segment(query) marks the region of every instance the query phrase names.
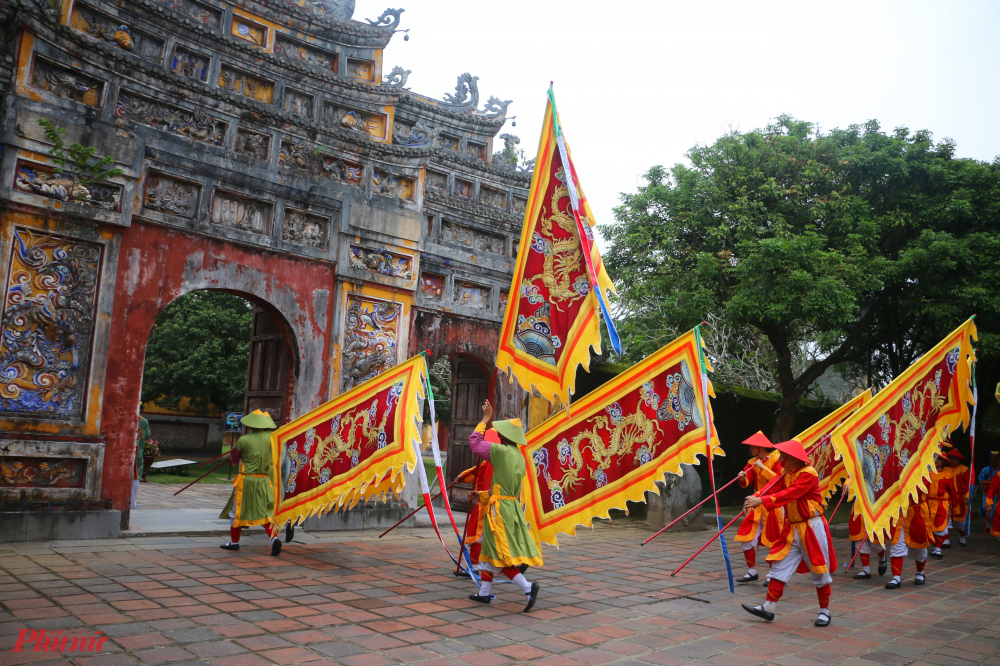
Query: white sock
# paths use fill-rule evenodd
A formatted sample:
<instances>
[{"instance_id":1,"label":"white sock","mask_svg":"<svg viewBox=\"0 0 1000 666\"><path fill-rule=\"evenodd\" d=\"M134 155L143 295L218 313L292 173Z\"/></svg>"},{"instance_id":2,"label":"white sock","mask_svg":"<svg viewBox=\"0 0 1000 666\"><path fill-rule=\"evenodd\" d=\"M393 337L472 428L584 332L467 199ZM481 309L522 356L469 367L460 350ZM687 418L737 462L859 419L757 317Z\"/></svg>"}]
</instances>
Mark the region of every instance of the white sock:
<instances>
[{"instance_id":1,"label":"white sock","mask_svg":"<svg viewBox=\"0 0 1000 666\"><path fill-rule=\"evenodd\" d=\"M870 575L870 568L868 565L864 565L863 567L862 565L862 571L865 573L869 573Z\"/></svg>"},{"instance_id":2,"label":"white sock","mask_svg":"<svg viewBox=\"0 0 1000 666\"><path fill-rule=\"evenodd\" d=\"M774 613L776 609L776 602L770 601L766 601L762 604L761 608L765 611L769 612Z\"/></svg>"},{"instance_id":3,"label":"white sock","mask_svg":"<svg viewBox=\"0 0 1000 666\"><path fill-rule=\"evenodd\" d=\"M959 542L962 544L966 544L966 540L965 536L960 536L959 538Z\"/></svg>"},{"instance_id":4,"label":"white sock","mask_svg":"<svg viewBox=\"0 0 1000 666\"><path fill-rule=\"evenodd\" d=\"M901 582L901 576L898 575L894 575L892 579L892 580L897 582Z\"/></svg>"},{"instance_id":5,"label":"white sock","mask_svg":"<svg viewBox=\"0 0 1000 666\"><path fill-rule=\"evenodd\" d=\"M943 545L951 545L950 543L950 539L946 539L943 541Z\"/></svg>"},{"instance_id":6,"label":"white sock","mask_svg":"<svg viewBox=\"0 0 1000 666\"><path fill-rule=\"evenodd\" d=\"M758 574L757 570L754 568L750 568L747 573L751 576L754 576Z\"/></svg>"},{"instance_id":7,"label":"white sock","mask_svg":"<svg viewBox=\"0 0 1000 666\"><path fill-rule=\"evenodd\" d=\"M531 588L531 583L527 581L523 574L519 573L512 579L512 582L518 585L526 594L530 594Z\"/></svg>"},{"instance_id":8,"label":"white sock","mask_svg":"<svg viewBox=\"0 0 1000 666\"><path fill-rule=\"evenodd\" d=\"M481 581L480 589L478 594L481 596L489 596L492 583L492 581Z\"/></svg>"}]
</instances>

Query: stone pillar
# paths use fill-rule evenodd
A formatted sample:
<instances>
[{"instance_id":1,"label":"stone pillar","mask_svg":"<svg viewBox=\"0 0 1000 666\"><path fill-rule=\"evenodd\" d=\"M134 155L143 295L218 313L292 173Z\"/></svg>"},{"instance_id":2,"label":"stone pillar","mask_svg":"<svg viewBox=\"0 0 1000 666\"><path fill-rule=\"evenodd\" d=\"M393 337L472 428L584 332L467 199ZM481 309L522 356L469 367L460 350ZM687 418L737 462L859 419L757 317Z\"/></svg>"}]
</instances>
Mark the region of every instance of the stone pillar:
<instances>
[{"instance_id":1,"label":"stone pillar","mask_svg":"<svg viewBox=\"0 0 1000 666\"><path fill-rule=\"evenodd\" d=\"M647 510L646 526L654 530L658 530L686 512L702 499L702 485L700 477L693 466L683 463L681 467L682 475L667 473L664 480L656 482L661 494L646 492ZM706 528L701 507L674 526L670 531L702 531Z\"/></svg>"}]
</instances>

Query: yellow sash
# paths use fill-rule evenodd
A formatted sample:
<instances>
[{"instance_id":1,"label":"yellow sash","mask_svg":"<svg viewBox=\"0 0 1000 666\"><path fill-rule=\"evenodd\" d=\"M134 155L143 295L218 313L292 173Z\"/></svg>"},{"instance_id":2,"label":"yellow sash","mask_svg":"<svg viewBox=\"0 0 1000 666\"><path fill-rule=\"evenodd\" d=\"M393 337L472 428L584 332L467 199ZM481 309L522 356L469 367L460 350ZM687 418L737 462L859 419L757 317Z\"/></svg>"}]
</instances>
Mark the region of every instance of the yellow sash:
<instances>
[{"instance_id":1,"label":"yellow sash","mask_svg":"<svg viewBox=\"0 0 1000 666\"><path fill-rule=\"evenodd\" d=\"M519 497L513 496L506 496L500 495L501 488L499 484L494 484L486 507L486 514L492 531L493 531L498 558L504 562L510 562L512 558L504 526L502 517L499 512L499 502L502 500L519 500Z\"/></svg>"}]
</instances>

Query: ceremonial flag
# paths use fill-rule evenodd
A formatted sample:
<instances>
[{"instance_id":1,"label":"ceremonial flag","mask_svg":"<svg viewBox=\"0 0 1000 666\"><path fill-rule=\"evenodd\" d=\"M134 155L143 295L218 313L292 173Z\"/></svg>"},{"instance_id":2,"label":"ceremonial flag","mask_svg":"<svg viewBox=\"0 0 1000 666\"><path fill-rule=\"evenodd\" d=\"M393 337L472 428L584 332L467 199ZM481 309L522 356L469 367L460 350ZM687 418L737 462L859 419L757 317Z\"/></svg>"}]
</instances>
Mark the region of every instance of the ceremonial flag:
<instances>
[{"instance_id":1,"label":"ceremonial flag","mask_svg":"<svg viewBox=\"0 0 1000 666\"><path fill-rule=\"evenodd\" d=\"M830 436L850 415L854 413L872 397L871 390L867 389L795 437L803 446L809 455L813 468L818 472L820 493L821 493L824 505L848 476L843 460L835 451Z\"/></svg>"},{"instance_id":2,"label":"ceremonial flag","mask_svg":"<svg viewBox=\"0 0 1000 666\"><path fill-rule=\"evenodd\" d=\"M557 397L565 404L574 390L577 365L589 367L591 347L600 352L601 344L599 309L603 314L616 354L621 354L620 342L608 309L607 294L615 290L605 270L593 236L594 217L583 193L562 132L553 92L550 88L512 283L507 303L496 362L497 367L516 378L525 390L536 390L551 402Z\"/></svg>"},{"instance_id":3,"label":"ceremonial flag","mask_svg":"<svg viewBox=\"0 0 1000 666\"><path fill-rule=\"evenodd\" d=\"M692 330L573 404L572 417L562 410L527 433L528 446L522 448L528 465L522 496L526 508L525 514L537 540L556 545L559 532L574 535L578 525L590 526L593 517L607 518L610 508L626 508L626 501L643 501L645 490L659 492L654 482L662 480L665 472L680 474L682 463L699 464L696 455L709 453L704 417L712 387L702 380L697 334ZM714 427L710 436L715 455L723 455Z\"/></svg>"},{"instance_id":4,"label":"ceremonial flag","mask_svg":"<svg viewBox=\"0 0 1000 666\"><path fill-rule=\"evenodd\" d=\"M275 478L281 479L275 493L274 523L279 525L333 509L353 507L358 501L380 496L389 491L400 492L404 482L402 472L405 466L412 472L416 464L420 438L420 419L418 405L425 362L422 356L415 357L384 372L274 431L271 436L272 458L276 467Z\"/></svg>"},{"instance_id":5,"label":"ceremonial flag","mask_svg":"<svg viewBox=\"0 0 1000 666\"><path fill-rule=\"evenodd\" d=\"M832 435L833 446L842 458L850 479L849 496L855 501L854 513L863 517L869 538L878 543L886 543L884 536L901 517L911 501L915 501L918 489L926 490L933 464L933 456L940 451L940 444L957 428L969 423L969 403L974 401L971 384L971 370L975 357L971 342L976 339L976 326L970 318L848 418Z\"/></svg>"}]
</instances>

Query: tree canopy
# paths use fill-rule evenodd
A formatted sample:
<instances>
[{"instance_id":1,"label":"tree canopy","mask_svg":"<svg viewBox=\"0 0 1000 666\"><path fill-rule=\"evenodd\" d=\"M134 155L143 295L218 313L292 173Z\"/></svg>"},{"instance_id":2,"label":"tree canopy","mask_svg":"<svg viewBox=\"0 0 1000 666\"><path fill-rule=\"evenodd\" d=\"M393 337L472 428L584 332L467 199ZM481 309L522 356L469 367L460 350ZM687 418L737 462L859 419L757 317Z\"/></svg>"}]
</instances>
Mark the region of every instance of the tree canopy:
<instances>
[{"instance_id":1,"label":"tree canopy","mask_svg":"<svg viewBox=\"0 0 1000 666\"><path fill-rule=\"evenodd\" d=\"M718 320L765 341L769 348L770 370L782 399L772 438L789 438L797 405L830 366L862 366L872 348L877 380L884 384L974 312L980 324L1000 321L1000 292L995 288L1000 246L1000 165L955 157L955 143L946 139L935 143L930 132L900 128L886 134L876 121L820 133L814 124L783 115L764 129L726 134L710 145L696 146L687 154L692 164L651 168L638 192L623 194L613 223L600 228L609 246L603 257L619 291L618 305L627 357L636 361L711 314ZM1000 356L997 336L985 332L980 335L980 356Z\"/></svg>"},{"instance_id":2,"label":"tree canopy","mask_svg":"<svg viewBox=\"0 0 1000 666\"><path fill-rule=\"evenodd\" d=\"M243 410L253 314L253 305L236 296L214 291L198 291L181 296L169 304L158 316L147 344L142 391L142 402L155 401L162 407L174 410L186 396L193 407L204 414L211 404L225 411L239 411Z\"/></svg>"}]
</instances>

